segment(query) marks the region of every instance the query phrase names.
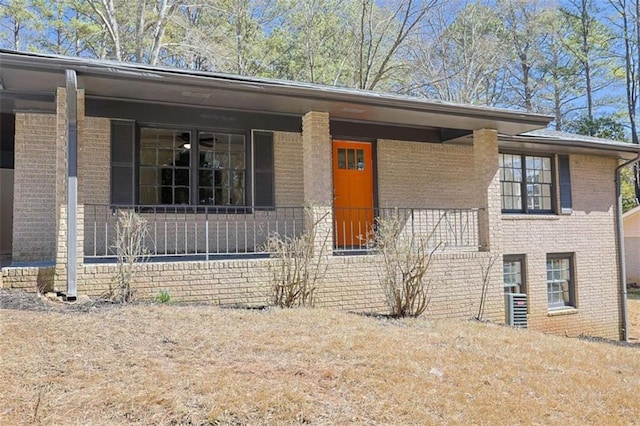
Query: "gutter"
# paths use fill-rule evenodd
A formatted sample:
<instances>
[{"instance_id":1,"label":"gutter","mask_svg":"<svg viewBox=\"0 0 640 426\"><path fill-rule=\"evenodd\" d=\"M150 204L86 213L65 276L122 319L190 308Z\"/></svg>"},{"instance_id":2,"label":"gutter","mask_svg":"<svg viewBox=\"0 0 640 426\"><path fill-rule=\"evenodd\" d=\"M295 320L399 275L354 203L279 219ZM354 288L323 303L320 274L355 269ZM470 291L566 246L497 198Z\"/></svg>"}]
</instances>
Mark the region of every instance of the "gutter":
<instances>
[{"instance_id":1,"label":"gutter","mask_svg":"<svg viewBox=\"0 0 640 426\"><path fill-rule=\"evenodd\" d=\"M66 301L75 301L77 297L77 229L78 215L77 210L78 206L77 177L77 92L78 94L76 71L69 69L65 71L66 81L67 113L67 171L68 175L67 184L67 288Z\"/></svg>"},{"instance_id":2,"label":"gutter","mask_svg":"<svg viewBox=\"0 0 640 426\"><path fill-rule=\"evenodd\" d=\"M616 193L617 198L616 221L616 233L618 246L619 268L619 277L621 301L620 305L621 321L621 340L627 342L629 337L628 334L628 318L627 295L626 270L625 257L624 238L622 212L621 172L622 169L640 161L640 153L638 153L635 159L630 160L618 166L615 171Z\"/></svg>"}]
</instances>

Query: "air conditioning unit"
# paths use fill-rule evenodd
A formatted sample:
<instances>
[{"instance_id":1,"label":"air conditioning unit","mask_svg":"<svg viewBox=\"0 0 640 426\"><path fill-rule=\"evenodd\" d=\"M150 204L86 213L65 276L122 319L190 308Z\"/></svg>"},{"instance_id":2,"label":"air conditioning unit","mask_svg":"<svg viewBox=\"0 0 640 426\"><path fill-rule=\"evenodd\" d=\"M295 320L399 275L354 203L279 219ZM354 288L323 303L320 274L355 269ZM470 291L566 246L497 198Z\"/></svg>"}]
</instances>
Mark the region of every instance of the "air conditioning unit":
<instances>
[{"instance_id":1,"label":"air conditioning unit","mask_svg":"<svg viewBox=\"0 0 640 426\"><path fill-rule=\"evenodd\" d=\"M527 298L526 294L512 293L505 293L505 306L507 325L514 327L527 328Z\"/></svg>"}]
</instances>

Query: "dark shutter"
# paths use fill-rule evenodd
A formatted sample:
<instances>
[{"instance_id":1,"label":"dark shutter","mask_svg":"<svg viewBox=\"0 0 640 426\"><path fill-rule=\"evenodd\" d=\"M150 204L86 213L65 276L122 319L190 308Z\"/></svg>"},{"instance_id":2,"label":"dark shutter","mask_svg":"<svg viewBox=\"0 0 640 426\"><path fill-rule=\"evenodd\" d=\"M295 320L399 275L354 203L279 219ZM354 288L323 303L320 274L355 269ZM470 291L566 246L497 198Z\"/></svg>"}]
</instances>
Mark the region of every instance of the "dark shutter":
<instances>
[{"instance_id":1,"label":"dark shutter","mask_svg":"<svg viewBox=\"0 0 640 426\"><path fill-rule=\"evenodd\" d=\"M253 136L254 183L255 206L260 207L271 207L275 205L274 170L273 133L269 132L262 132L254 131Z\"/></svg>"},{"instance_id":2,"label":"dark shutter","mask_svg":"<svg viewBox=\"0 0 640 426\"><path fill-rule=\"evenodd\" d=\"M135 123L131 121L112 120L111 123L111 204L124 204L128 205L135 204Z\"/></svg>"},{"instance_id":3,"label":"dark shutter","mask_svg":"<svg viewBox=\"0 0 640 426\"><path fill-rule=\"evenodd\" d=\"M570 172L570 164L568 155L559 155L558 158L559 175L560 203L560 210L562 214L570 214L572 211L571 179Z\"/></svg>"}]
</instances>

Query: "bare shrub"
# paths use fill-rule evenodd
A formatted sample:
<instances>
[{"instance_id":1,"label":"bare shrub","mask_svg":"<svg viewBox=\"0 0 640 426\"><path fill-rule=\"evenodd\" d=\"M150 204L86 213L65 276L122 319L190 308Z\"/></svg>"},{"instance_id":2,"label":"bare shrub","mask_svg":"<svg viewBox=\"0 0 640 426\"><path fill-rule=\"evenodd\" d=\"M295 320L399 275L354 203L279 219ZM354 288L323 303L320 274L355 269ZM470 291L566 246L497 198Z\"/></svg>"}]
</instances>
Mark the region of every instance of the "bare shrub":
<instances>
[{"instance_id":1,"label":"bare shrub","mask_svg":"<svg viewBox=\"0 0 640 426\"><path fill-rule=\"evenodd\" d=\"M320 235L320 224L327 216L329 212L316 219L312 208L305 208L305 230L300 236L283 236L275 232L269 236L265 249L275 261L271 267L270 303L275 306L289 308L298 306L313 307L315 301L314 297L318 281L324 277L327 267L325 260L326 243L329 237L330 229ZM316 254L316 242L321 238L323 239L319 245L319 250Z\"/></svg>"},{"instance_id":2,"label":"bare shrub","mask_svg":"<svg viewBox=\"0 0 640 426\"><path fill-rule=\"evenodd\" d=\"M491 255L485 262L480 262L480 267L482 278L482 282L481 297L477 316L475 317L478 321L483 319L485 309L487 294L490 282L490 274L496 262L500 257L499 255Z\"/></svg>"},{"instance_id":3,"label":"bare shrub","mask_svg":"<svg viewBox=\"0 0 640 426\"><path fill-rule=\"evenodd\" d=\"M116 226L116 235L113 247L116 254L117 262L117 270L114 279L117 288L110 288L108 296L111 300L124 303L134 300L134 291L131 287L131 282L134 275L136 263L146 260L149 254L145 244L145 240L149 234L147 221L141 216L133 210L120 210L118 213L118 220Z\"/></svg>"},{"instance_id":4,"label":"bare shrub","mask_svg":"<svg viewBox=\"0 0 640 426\"><path fill-rule=\"evenodd\" d=\"M424 313L430 301L430 291L431 281L427 276L434 252L440 247L440 243L432 248L428 247L435 228L439 225L439 220L428 235L422 235L409 231L404 231L406 219L399 211L385 217L378 217L376 221L377 225L369 240L369 245L373 252L380 255L381 261L377 263L380 284L384 293L389 312L392 317L417 317Z\"/></svg>"}]
</instances>

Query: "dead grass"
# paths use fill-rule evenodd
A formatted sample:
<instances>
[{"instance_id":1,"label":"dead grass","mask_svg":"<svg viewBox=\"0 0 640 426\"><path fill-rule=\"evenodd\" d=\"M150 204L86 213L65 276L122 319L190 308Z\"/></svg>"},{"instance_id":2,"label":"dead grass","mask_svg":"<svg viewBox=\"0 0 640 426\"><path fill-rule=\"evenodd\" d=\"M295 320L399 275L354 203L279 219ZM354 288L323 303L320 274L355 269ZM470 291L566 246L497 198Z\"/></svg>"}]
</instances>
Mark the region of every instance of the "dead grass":
<instances>
[{"instance_id":1,"label":"dead grass","mask_svg":"<svg viewBox=\"0 0 640 426\"><path fill-rule=\"evenodd\" d=\"M421 319L384 320L327 310L277 310L263 311L229 310L200 306L129 306L87 313L47 311L0 310L0 424L296 424L555 424L626 424L640 422L640 349L545 335L478 322L432 321ZM640 303L630 303L637 325Z\"/></svg>"}]
</instances>

